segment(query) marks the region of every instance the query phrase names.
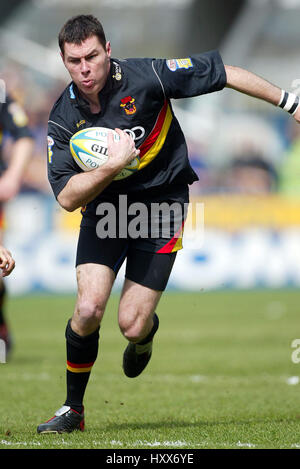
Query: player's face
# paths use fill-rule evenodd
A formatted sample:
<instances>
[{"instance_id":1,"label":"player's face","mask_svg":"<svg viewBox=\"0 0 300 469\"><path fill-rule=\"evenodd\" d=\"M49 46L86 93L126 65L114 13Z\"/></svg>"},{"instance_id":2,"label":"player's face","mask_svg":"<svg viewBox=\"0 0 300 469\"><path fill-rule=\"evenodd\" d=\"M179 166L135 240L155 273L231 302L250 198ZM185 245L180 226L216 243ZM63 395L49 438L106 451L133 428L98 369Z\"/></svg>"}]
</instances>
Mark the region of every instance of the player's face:
<instances>
[{"instance_id":1,"label":"player's face","mask_svg":"<svg viewBox=\"0 0 300 469\"><path fill-rule=\"evenodd\" d=\"M88 97L92 97L98 95L99 91L104 87L110 68L111 47L109 41L106 44L105 50L96 36L91 36L84 41L79 45L71 43L64 43L64 53L62 56L63 61L73 81L81 92Z\"/></svg>"}]
</instances>

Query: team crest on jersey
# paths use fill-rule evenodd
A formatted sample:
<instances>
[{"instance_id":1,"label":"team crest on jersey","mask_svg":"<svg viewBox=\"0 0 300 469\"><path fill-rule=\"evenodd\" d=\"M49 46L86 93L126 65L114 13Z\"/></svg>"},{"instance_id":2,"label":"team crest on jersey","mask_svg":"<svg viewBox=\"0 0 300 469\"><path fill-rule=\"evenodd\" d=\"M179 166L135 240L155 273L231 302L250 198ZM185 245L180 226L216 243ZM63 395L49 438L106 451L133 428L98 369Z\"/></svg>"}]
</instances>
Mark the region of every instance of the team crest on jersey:
<instances>
[{"instance_id":1,"label":"team crest on jersey","mask_svg":"<svg viewBox=\"0 0 300 469\"><path fill-rule=\"evenodd\" d=\"M182 59L172 59L166 60L166 63L169 69L173 72L177 70L178 69L185 69L192 68L193 66L193 64L190 58L184 58Z\"/></svg>"},{"instance_id":2,"label":"team crest on jersey","mask_svg":"<svg viewBox=\"0 0 300 469\"><path fill-rule=\"evenodd\" d=\"M120 65L118 63L114 62L115 71L114 75L112 75L115 80L120 81L122 78L122 73Z\"/></svg>"},{"instance_id":3,"label":"team crest on jersey","mask_svg":"<svg viewBox=\"0 0 300 469\"><path fill-rule=\"evenodd\" d=\"M131 97L132 96L128 96L122 99L121 98L121 102L120 107L124 109L124 110L127 115L131 115L135 114L136 110L135 102L135 98Z\"/></svg>"},{"instance_id":4,"label":"team crest on jersey","mask_svg":"<svg viewBox=\"0 0 300 469\"><path fill-rule=\"evenodd\" d=\"M52 148L55 142L54 141L52 137L51 136L47 136L48 155L48 159L49 163L52 163L52 157L53 155Z\"/></svg>"}]
</instances>

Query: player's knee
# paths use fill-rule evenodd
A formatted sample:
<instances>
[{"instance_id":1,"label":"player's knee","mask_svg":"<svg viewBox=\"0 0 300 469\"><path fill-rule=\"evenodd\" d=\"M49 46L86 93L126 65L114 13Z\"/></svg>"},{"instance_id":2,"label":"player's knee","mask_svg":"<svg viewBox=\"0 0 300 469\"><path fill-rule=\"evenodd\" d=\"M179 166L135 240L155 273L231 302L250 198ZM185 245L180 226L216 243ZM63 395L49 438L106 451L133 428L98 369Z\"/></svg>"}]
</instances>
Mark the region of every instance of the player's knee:
<instances>
[{"instance_id":1,"label":"player's knee","mask_svg":"<svg viewBox=\"0 0 300 469\"><path fill-rule=\"evenodd\" d=\"M132 316L128 316L124 315L119 320L119 326L122 333L126 339L132 342L137 342L142 339L144 335L145 325L145 320L137 315Z\"/></svg>"},{"instance_id":2,"label":"player's knee","mask_svg":"<svg viewBox=\"0 0 300 469\"><path fill-rule=\"evenodd\" d=\"M100 302L96 301L92 299L80 299L77 303L75 317L76 315L76 321L81 328L85 329L100 323L104 313L104 305Z\"/></svg>"},{"instance_id":3,"label":"player's knee","mask_svg":"<svg viewBox=\"0 0 300 469\"><path fill-rule=\"evenodd\" d=\"M138 340L141 340L143 335L141 329L138 328L134 326L125 329L121 329L121 331L125 338L129 341L135 343L140 341Z\"/></svg>"}]
</instances>

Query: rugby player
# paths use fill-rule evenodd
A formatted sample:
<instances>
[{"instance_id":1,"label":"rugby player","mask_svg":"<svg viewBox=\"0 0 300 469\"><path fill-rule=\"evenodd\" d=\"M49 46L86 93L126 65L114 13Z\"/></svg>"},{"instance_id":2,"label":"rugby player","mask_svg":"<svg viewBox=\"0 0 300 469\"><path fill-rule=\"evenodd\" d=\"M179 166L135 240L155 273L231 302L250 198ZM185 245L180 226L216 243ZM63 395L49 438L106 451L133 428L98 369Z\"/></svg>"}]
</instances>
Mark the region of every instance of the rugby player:
<instances>
[{"instance_id":1,"label":"rugby player","mask_svg":"<svg viewBox=\"0 0 300 469\"><path fill-rule=\"evenodd\" d=\"M161 296L166 287L178 250L182 248L181 238L185 215L184 209L179 220L168 220L173 227L168 238L146 236L138 238L117 236L99 237L96 229L103 203L112 203L118 216L120 195L126 195L130 203L141 202L147 207L158 202L185 204L189 198L188 188L197 178L189 163L185 140L170 103L171 98L187 98L221 90L226 86L282 107L292 113L296 110L295 118L299 120L298 102L295 97L248 71L235 67L224 65L218 51L212 51L181 59L167 60L150 58L118 60L111 57L111 44L106 39L102 26L94 16L80 15L67 21L59 33L59 44L63 62L71 77L72 81L55 104L50 114L48 132L48 177L57 201L68 212L82 207L82 218L77 249L76 266L78 291L75 309L66 327L67 390L65 403L48 422L38 425L38 433L60 433L84 429L84 412L83 399L90 374L98 353L100 323L118 271L126 258L126 272L119 305L118 317L120 330L128 342L123 357L123 369L126 376L134 378L144 370L152 354L153 338L159 327L159 320L156 311ZM120 141L115 143L110 136L108 148L109 159L106 164L90 172L82 172L74 161L69 150L69 140L78 130L100 126L118 130ZM141 162L139 170L124 180L114 180L115 176L138 154Z\"/></svg>"},{"instance_id":2,"label":"rugby player","mask_svg":"<svg viewBox=\"0 0 300 469\"><path fill-rule=\"evenodd\" d=\"M5 102L0 103L0 244L3 240L4 203L16 196L20 189L22 184L22 178L27 167L32 154L34 142L28 124L28 120L24 110L11 96L5 96ZM7 353L11 351L12 340L5 313L6 287L0 275L0 339L5 340ZM13 143L10 152L8 164L7 166L3 159L2 152L3 140L6 135L13 139Z\"/></svg>"}]
</instances>

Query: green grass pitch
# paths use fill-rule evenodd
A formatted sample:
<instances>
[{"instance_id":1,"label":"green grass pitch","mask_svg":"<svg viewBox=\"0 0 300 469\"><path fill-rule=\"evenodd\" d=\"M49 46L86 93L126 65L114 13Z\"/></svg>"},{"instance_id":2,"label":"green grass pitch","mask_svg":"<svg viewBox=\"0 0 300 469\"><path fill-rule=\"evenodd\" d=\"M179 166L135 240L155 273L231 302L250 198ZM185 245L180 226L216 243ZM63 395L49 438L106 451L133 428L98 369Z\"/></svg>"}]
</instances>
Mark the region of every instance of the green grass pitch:
<instances>
[{"instance_id":1,"label":"green grass pitch","mask_svg":"<svg viewBox=\"0 0 300 469\"><path fill-rule=\"evenodd\" d=\"M94 366L85 399L86 417L86 431L60 435L38 435L35 430L38 424L50 418L65 400L65 346L64 333L67 320L72 314L75 298L67 296L34 296L8 299L8 315L15 343L14 351L7 364L0 364L0 449L155 449L221 449L300 448L300 363L292 362L292 341L300 337L299 316L300 292L294 290L262 291L245 292L226 291L190 293L167 292L159 304L160 328L155 340L152 360L142 375L135 379L128 379L123 374L121 364L126 341L121 335L117 323L118 294L114 294L109 302L101 330L99 356Z\"/></svg>"}]
</instances>

